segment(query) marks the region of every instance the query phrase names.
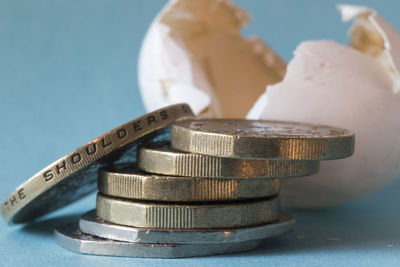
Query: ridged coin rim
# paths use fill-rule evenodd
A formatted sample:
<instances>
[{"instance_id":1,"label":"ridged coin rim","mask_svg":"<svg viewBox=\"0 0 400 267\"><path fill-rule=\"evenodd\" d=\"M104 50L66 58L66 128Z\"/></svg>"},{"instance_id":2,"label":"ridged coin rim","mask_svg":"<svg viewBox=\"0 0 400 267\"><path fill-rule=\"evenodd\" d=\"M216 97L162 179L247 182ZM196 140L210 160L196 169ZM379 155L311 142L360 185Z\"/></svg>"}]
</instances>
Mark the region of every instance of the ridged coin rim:
<instances>
[{"instance_id":1,"label":"ridged coin rim","mask_svg":"<svg viewBox=\"0 0 400 267\"><path fill-rule=\"evenodd\" d=\"M160 143L145 144L140 147L138 153L138 167L144 171L157 174L196 177L202 177L225 178L231 177L240 178L284 178L306 176L318 173L320 164L319 161L307 160L266 160L250 159L232 158L211 156L186 152L178 151L170 147L170 142L158 142Z\"/></svg>"},{"instance_id":2,"label":"ridged coin rim","mask_svg":"<svg viewBox=\"0 0 400 267\"><path fill-rule=\"evenodd\" d=\"M176 203L164 203L136 201L114 198L98 193L97 198L96 213L98 217L108 222L128 226L161 229L206 229L229 228L252 226L269 223L278 219L280 210L279 196L266 199L244 201L220 202L200 204Z\"/></svg>"},{"instance_id":3,"label":"ridged coin rim","mask_svg":"<svg viewBox=\"0 0 400 267\"><path fill-rule=\"evenodd\" d=\"M349 130L323 125L304 123L277 121L270 121L235 119L197 119L182 123L178 122L172 125L171 140L171 146L175 149L188 152L220 157L244 158L253 159L277 159L300 160L330 160L344 158L352 155L354 151L354 133ZM273 125L282 125L307 127L310 129L318 128L322 130L337 132L342 133L337 135L303 136L299 134L287 135L256 135L224 132L224 128L211 130L206 130L201 128L201 124L211 123L240 123L244 124L253 123L263 123Z\"/></svg>"},{"instance_id":4,"label":"ridged coin rim","mask_svg":"<svg viewBox=\"0 0 400 267\"><path fill-rule=\"evenodd\" d=\"M177 104L160 109L147 114L118 127L82 146L66 156L56 161L37 173L31 178L19 186L3 201L1 210L4 220L10 224L26 222L64 206L77 199L92 192L96 189L97 173L98 169L115 162L125 162L131 160L136 160L136 148L138 141L147 136L153 136L164 133L160 130L168 126L173 122L181 118L193 116L193 113L188 105L184 104Z\"/></svg>"},{"instance_id":5,"label":"ridged coin rim","mask_svg":"<svg viewBox=\"0 0 400 267\"><path fill-rule=\"evenodd\" d=\"M116 166L110 168L100 169L98 179L98 190L105 195L121 198L160 201L191 202L208 201L228 201L271 197L278 194L280 189L280 180L276 178L260 178L256 179L236 178L221 178L187 177L160 175L143 172L136 168L133 164Z\"/></svg>"}]
</instances>

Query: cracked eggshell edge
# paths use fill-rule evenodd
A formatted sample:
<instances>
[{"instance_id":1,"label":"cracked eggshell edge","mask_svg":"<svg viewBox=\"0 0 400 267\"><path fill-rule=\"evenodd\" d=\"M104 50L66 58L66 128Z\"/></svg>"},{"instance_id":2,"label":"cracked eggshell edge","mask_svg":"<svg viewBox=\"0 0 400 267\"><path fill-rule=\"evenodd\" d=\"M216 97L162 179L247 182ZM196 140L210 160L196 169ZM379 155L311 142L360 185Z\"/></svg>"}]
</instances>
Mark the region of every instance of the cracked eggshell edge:
<instances>
[{"instance_id":1,"label":"cracked eggshell edge","mask_svg":"<svg viewBox=\"0 0 400 267\"><path fill-rule=\"evenodd\" d=\"M400 35L398 31L384 19L378 15L376 11L368 7L362 6L346 5L340 4L337 8L345 22L353 20L356 22L353 24L363 27L363 22L366 28L372 28L380 35L384 42L384 49L382 57L377 59L388 69L393 81L393 93L400 93ZM351 29L349 34L351 39L356 38Z\"/></svg>"},{"instance_id":2,"label":"cracked eggshell edge","mask_svg":"<svg viewBox=\"0 0 400 267\"><path fill-rule=\"evenodd\" d=\"M180 103L188 103L196 115L210 105L211 101L210 96L195 86L194 81L193 73L204 76L202 71L185 47L178 36L174 35L170 27L160 22L161 17L171 6L175 4L176 0L168 2L153 21L148 30L145 37L139 54L138 69L139 90L144 104L147 111L155 110L165 106ZM207 84L207 79L203 77L202 81ZM202 86L210 86L206 84Z\"/></svg>"},{"instance_id":3,"label":"cracked eggshell edge","mask_svg":"<svg viewBox=\"0 0 400 267\"><path fill-rule=\"evenodd\" d=\"M320 172L313 176L295 179L283 179L282 184L282 202L291 206L303 208L316 208L337 205L358 199L381 188L399 175L400 157L400 144L397 131L400 127L400 122L397 118L400 108L399 102L400 94L393 94L392 87L392 81L386 70L377 60L350 47L342 45L332 41L308 41L300 44L295 51L293 60L289 62L286 76L282 82L268 87L267 91L255 106L259 113L255 119L296 121L329 125L351 129L356 133L354 155L348 159L322 162Z\"/></svg>"}]
</instances>

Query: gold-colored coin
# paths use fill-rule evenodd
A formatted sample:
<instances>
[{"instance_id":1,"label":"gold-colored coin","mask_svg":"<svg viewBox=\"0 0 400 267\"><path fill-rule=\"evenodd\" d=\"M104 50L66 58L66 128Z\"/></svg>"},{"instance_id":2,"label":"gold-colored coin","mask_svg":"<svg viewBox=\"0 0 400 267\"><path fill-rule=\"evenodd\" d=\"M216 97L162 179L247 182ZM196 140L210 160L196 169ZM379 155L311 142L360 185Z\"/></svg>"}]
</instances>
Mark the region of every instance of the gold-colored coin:
<instances>
[{"instance_id":1,"label":"gold-colored coin","mask_svg":"<svg viewBox=\"0 0 400 267\"><path fill-rule=\"evenodd\" d=\"M132 201L109 197L98 193L96 213L98 217L111 223L128 226L161 229L206 229L233 228L264 224L275 221L279 218L280 209L278 196L267 199L232 202L216 202L216 204L197 204L171 203L165 202L161 203Z\"/></svg>"},{"instance_id":2,"label":"gold-colored coin","mask_svg":"<svg viewBox=\"0 0 400 267\"><path fill-rule=\"evenodd\" d=\"M169 139L169 132L162 130L178 119L194 116L189 106L185 104L179 104L160 109L147 114L110 131L51 164L36 174L13 191L2 203L1 212L6 222L11 223L24 223L64 206L96 190L97 173L99 168L113 164L136 161L136 148L144 139L155 138L162 140Z\"/></svg>"},{"instance_id":3,"label":"gold-colored coin","mask_svg":"<svg viewBox=\"0 0 400 267\"><path fill-rule=\"evenodd\" d=\"M179 150L213 156L225 157L259 159L279 159L302 160L326 160L344 158L352 155L354 148L354 133L348 130L327 126L303 123L272 121L264 121L233 119L202 119L200 120L191 120L174 123L172 127L171 142L172 147Z\"/></svg>"},{"instance_id":4,"label":"gold-colored coin","mask_svg":"<svg viewBox=\"0 0 400 267\"><path fill-rule=\"evenodd\" d=\"M239 178L225 178L221 179L215 178L199 178L156 175L143 172L134 167L130 167L122 165L109 169L104 169L99 172L98 183L98 187L100 192L106 195L116 197L132 199L163 201L188 202L211 201L228 201L246 199L264 198L273 196L279 193L280 187L280 182L278 178L273 179L257 178L253 179Z\"/></svg>"},{"instance_id":5,"label":"gold-colored coin","mask_svg":"<svg viewBox=\"0 0 400 267\"><path fill-rule=\"evenodd\" d=\"M277 178L305 176L315 174L319 171L319 161L271 160L257 160L234 158L225 158L177 151L171 148L169 143L161 142L145 144L138 150L138 167L147 172L156 173L166 175L198 177L202 177L225 178L229 177L242 178Z\"/></svg>"}]
</instances>

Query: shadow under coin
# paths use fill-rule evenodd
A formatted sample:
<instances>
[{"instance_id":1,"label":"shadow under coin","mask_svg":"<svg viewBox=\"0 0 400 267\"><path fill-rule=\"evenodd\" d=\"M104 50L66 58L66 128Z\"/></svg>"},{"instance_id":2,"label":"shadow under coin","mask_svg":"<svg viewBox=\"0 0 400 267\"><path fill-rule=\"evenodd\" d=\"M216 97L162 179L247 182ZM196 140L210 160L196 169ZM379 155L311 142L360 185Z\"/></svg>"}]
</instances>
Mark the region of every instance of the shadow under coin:
<instances>
[{"instance_id":1,"label":"shadow under coin","mask_svg":"<svg viewBox=\"0 0 400 267\"><path fill-rule=\"evenodd\" d=\"M69 215L53 217L46 219L42 219L29 224L21 228L21 231L25 232L29 234L46 236L50 236L53 235L54 229L60 225L75 221L78 221L81 215L81 213L76 213L72 214L69 214Z\"/></svg>"}]
</instances>

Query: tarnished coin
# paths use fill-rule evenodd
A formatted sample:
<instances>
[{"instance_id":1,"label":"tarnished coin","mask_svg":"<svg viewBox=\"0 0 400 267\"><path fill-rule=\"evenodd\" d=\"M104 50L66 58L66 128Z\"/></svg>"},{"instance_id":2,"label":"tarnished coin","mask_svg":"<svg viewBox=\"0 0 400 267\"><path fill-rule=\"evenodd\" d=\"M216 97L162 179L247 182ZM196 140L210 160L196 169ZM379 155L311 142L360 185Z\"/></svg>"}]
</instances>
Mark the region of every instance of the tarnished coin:
<instances>
[{"instance_id":1,"label":"tarnished coin","mask_svg":"<svg viewBox=\"0 0 400 267\"><path fill-rule=\"evenodd\" d=\"M9 223L21 223L26 222L55 210L95 190L96 189L97 173L99 168L115 163L120 163L134 161L136 160L136 149L138 144L144 139L160 136L159 140L168 139L164 132L160 130L166 127L178 119L193 116L193 114L189 106L185 104L178 104L157 110L125 124L99 137L46 167L16 189L3 201L1 210L4 219Z\"/></svg>"},{"instance_id":2,"label":"tarnished coin","mask_svg":"<svg viewBox=\"0 0 400 267\"><path fill-rule=\"evenodd\" d=\"M145 144L138 150L138 167L144 171L166 175L171 175L197 177L203 177L224 178L228 177L245 178L277 178L305 176L315 174L319 171L319 161L315 161L309 160L305 161L285 160L257 160L234 158L218 157L185 152L181 152L171 148L169 142L161 142L152 144Z\"/></svg>"},{"instance_id":3,"label":"tarnished coin","mask_svg":"<svg viewBox=\"0 0 400 267\"><path fill-rule=\"evenodd\" d=\"M192 204L180 203L170 203L166 202L162 203L126 200L109 197L98 193L96 211L98 217L106 221L111 223L129 226L160 229L206 229L229 228L252 226L264 224L275 221L279 218L280 208L278 196L269 199L229 202L221 202Z\"/></svg>"},{"instance_id":4,"label":"tarnished coin","mask_svg":"<svg viewBox=\"0 0 400 267\"><path fill-rule=\"evenodd\" d=\"M108 223L96 216L96 211L93 210L83 214L79 221L79 227L82 232L88 234L104 238L121 241L138 243L169 243L192 244L219 243L234 243L274 237L288 232L294 229L295 220L291 215L285 212L281 211L278 220L264 225L249 227L208 230L177 230L155 229L131 227Z\"/></svg>"},{"instance_id":5,"label":"tarnished coin","mask_svg":"<svg viewBox=\"0 0 400 267\"><path fill-rule=\"evenodd\" d=\"M233 119L202 119L174 123L172 127L171 144L173 148L188 152L223 157L263 159L319 160L324 160L344 158L352 155L354 148L354 133L348 130L328 126L302 123L273 121L264 121Z\"/></svg>"},{"instance_id":6,"label":"tarnished coin","mask_svg":"<svg viewBox=\"0 0 400 267\"><path fill-rule=\"evenodd\" d=\"M224 254L245 251L254 249L263 244L264 240L252 240L243 242L235 243L209 244L160 244L136 243L116 241L85 234L80 231L77 224L72 223L59 227L55 231L55 238L57 243L62 247L71 251L83 254L97 255L146 258L176 258L195 257L220 254Z\"/></svg>"},{"instance_id":7,"label":"tarnished coin","mask_svg":"<svg viewBox=\"0 0 400 267\"><path fill-rule=\"evenodd\" d=\"M100 192L109 196L132 199L162 201L188 202L209 201L223 201L245 199L265 198L278 194L280 189L280 182L278 178L273 179L257 178L252 179L240 178L225 178L221 179L211 178L199 178L172 176L168 176L146 173L138 169L132 165L121 165L110 168L101 170L98 177L98 187Z\"/></svg>"}]
</instances>

